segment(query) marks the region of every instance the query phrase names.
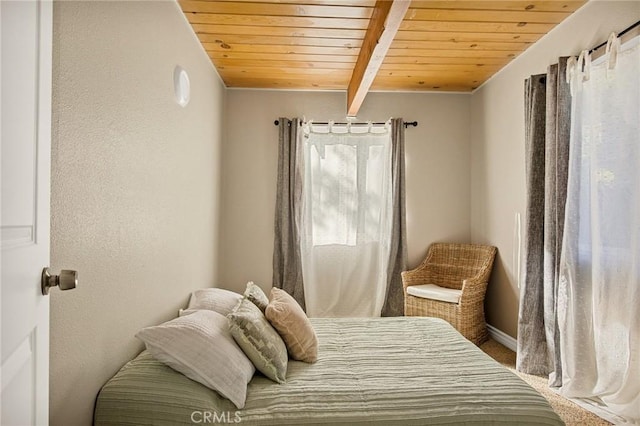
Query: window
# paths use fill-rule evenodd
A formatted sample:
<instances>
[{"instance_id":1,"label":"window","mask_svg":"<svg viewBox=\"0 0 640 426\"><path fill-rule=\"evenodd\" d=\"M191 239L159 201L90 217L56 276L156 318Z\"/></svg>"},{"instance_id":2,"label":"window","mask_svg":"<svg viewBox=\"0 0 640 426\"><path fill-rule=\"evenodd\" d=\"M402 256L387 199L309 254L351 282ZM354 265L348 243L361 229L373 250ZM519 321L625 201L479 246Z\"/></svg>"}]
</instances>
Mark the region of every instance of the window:
<instances>
[{"instance_id":1,"label":"window","mask_svg":"<svg viewBox=\"0 0 640 426\"><path fill-rule=\"evenodd\" d=\"M307 140L308 148L308 201L312 219L311 227L313 245L325 245L336 244L352 246L365 243L380 241L380 229L385 219L385 211L390 200L388 193L388 176L390 157L390 143L388 135L357 135L311 134Z\"/></svg>"}]
</instances>

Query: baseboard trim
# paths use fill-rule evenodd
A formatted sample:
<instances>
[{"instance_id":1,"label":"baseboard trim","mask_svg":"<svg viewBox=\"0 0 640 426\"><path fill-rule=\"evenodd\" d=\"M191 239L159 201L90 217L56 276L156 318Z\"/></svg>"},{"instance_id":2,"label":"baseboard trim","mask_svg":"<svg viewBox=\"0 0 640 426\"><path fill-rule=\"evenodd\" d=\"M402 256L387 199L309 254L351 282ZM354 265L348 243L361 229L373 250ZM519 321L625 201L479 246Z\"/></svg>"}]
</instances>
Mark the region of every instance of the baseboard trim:
<instances>
[{"instance_id":1,"label":"baseboard trim","mask_svg":"<svg viewBox=\"0 0 640 426\"><path fill-rule=\"evenodd\" d=\"M509 349L515 352L517 351L517 340L502 331L491 325L487 323L488 332L491 338L492 338L499 343L503 345Z\"/></svg>"}]
</instances>

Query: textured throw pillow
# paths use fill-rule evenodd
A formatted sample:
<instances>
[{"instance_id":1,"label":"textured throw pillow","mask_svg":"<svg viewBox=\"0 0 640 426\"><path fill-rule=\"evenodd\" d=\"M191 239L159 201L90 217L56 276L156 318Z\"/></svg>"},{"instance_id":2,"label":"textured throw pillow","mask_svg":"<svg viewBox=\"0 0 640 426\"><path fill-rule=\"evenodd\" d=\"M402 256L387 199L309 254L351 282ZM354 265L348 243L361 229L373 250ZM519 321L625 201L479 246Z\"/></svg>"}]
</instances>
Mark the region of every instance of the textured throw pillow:
<instances>
[{"instance_id":1,"label":"textured throw pillow","mask_svg":"<svg viewBox=\"0 0 640 426\"><path fill-rule=\"evenodd\" d=\"M266 317L274 328L278 331L285 343L289 353L292 359L312 363L317 361L318 347L318 342L314 328L303 310L294 298L284 291L275 287L271 289L271 300L266 309Z\"/></svg>"},{"instance_id":2,"label":"textured throw pillow","mask_svg":"<svg viewBox=\"0 0 640 426\"><path fill-rule=\"evenodd\" d=\"M231 333L233 337L258 370L271 379L279 383L285 382L288 359L287 349L279 334L270 324L258 307L245 297L233 312L228 315Z\"/></svg>"},{"instance_id":3,"label":"textured throw pillow","mask_svg":"<svg viewBox=\"0 0 640 426\"><path fill-rule=\"evenodd\" d=\"M232 312L242 298L241 294L228 290L217 288L207 288L194 291L191 296L187 310L205 309L220 313L225 316Z\"/></svg>"},{"instance_id":4,"label":"textured throw pillow","mask_svg":"<svg viewBox=\"0 0 640 426\"><path fill-rule=\"evenodd\" d=\"M252 302L264 313L269 302L269 299L261 288L252 282L248 282L246 288L244 295L246 298Z\"/></svg>"},{"instance_id":5,"label":"textured throw pillow","mask_svg":"<svg viewBox=\"0 0 640 426\"><path fill-rule=\"evenodd\" d=\"M231 336L227 318L213 311L201 310L188 315L183 316L159 325L145 328L137 333L136 337L144 342L148 350L156 359L188 377L214 390L231 401L239 408L243 408L245 404L247 386L256 369Z\"/></svg>"}]
</instances>

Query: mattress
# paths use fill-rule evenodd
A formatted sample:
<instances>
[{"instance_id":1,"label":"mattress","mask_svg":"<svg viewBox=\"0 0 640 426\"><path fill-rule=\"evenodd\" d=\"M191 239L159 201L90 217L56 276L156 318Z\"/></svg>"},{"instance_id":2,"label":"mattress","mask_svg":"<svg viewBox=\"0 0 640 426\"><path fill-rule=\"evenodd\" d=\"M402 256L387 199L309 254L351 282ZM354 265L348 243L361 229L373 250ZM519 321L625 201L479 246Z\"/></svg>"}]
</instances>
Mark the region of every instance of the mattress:
<instances>
[{"instance_id":1,"label":"mattress","mask_svg":"<svg viewBox=\"0 0 640 426\"><path fill-rule=\"evenodd\" d=\"M401 317L397 318L368 318L312 319L319 341L319 355L317 364L289 361L286 384L277 384L257 373L249 383L246 406L238 411L230 401L155 360L146 351L124 366L102 389L97 399L94 417L95 425L166 425L224 423L239 423L245 425L329 424L336 425L378 424L383 425L449 425L474 424L559 425L563 423L544 398L516 375L502 366L465 339L446 322L435 318Z\"/></svg>"}]
</instances>

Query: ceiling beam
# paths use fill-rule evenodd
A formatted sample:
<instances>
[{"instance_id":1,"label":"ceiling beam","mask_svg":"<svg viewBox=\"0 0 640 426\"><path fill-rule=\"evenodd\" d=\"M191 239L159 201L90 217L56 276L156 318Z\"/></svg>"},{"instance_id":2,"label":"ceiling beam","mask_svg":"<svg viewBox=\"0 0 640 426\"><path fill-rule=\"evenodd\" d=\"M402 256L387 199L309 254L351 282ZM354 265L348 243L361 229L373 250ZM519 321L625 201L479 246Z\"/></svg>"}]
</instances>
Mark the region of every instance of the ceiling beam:
<instances>
[{"instance_id":1,"label":"ceiling beam","mask_svg":"<svg viewBox=\"0 0 640 426\"><path fill-rule=\"evenodd\" d=\"M354 117L356 116L372 84L410 4L410 0L377 0L357 59L347 91L347 116Z\"/></svg>"}]
</instances>

